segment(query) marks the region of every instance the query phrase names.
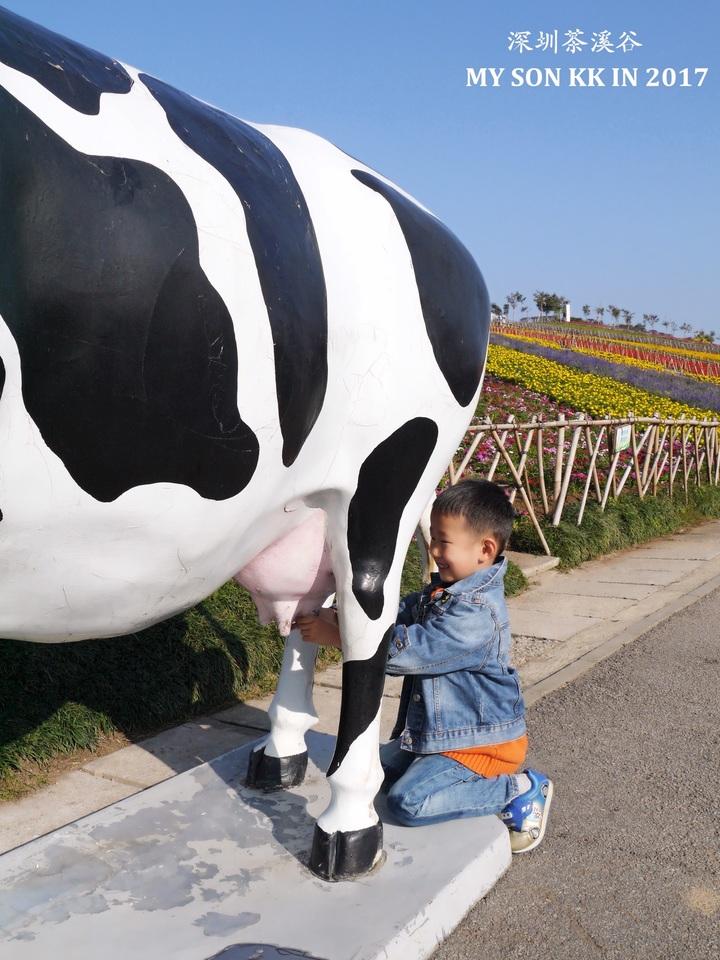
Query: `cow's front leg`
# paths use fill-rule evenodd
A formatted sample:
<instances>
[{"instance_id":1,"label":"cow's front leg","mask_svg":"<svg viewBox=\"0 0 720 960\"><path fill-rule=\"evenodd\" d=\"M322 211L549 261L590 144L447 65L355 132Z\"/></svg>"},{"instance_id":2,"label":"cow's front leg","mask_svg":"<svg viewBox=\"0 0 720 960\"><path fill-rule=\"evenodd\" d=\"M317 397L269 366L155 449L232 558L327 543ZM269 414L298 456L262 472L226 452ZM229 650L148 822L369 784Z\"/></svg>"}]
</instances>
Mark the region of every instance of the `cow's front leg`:
<instances>
[{"instance_id":1,"label":"cow's front leg","mask_svg":"<svg viewBox=\"0 0 720 960\"><path fill-rule=\"evenodd\" d=\"M309 867L326 880L352 879L366 873L382 861L382 827L373 803L383 778L379 755L379 720L388 645L392 636L397 615L401 574L409 541L447 459L441 450L437 463L428 465L437 439L437 424L425 417L410 419L372 450L360 467L356 488L347 502L341 494L327 492L312 503L326 508L328 534L335 577L343 655L343 673L341 714L335 755L327 772L332 800L317 821Z\"/></svg>"},{"instance_id":2,"label":"cow's front leg","mask_svg":"<svg viewBox=\"0 0 720 960\"><path fill-rule=\"evenodd\" d=\"M318 720L313 703L312 694L315 660L318 647L303 641L300 631L294 628L286 638L283 661L276 692L268 711L271 727L270 735L254 749L250 757L247 784L265 790L273 790L295 786L302 783L307 769L308 757L305 734Z\"/></svg>"}]
</instances>

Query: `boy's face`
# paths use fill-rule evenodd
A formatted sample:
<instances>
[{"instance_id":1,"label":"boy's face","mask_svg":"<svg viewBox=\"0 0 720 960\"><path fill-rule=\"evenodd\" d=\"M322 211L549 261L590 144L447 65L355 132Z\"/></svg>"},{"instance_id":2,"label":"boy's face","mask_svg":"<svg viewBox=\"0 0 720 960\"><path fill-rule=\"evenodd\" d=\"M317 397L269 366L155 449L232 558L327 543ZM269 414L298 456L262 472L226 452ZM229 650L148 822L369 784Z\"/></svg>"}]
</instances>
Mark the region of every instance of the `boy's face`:
<instances>
[{"instance_id":1,"label":"boy's face","mask_svg":"<svg viewBox=\"0 0 720 960\"><path fill-rule=\"evenodd\" d=\"M447 583L455 582L469 576L478 570L492 565L498 552L498 541L488 532L479 534L470 527L463 516L442 515L432 510L430 526L431 539L430 552L437 565L441 581Z\"/></svg>"}]
</instances>

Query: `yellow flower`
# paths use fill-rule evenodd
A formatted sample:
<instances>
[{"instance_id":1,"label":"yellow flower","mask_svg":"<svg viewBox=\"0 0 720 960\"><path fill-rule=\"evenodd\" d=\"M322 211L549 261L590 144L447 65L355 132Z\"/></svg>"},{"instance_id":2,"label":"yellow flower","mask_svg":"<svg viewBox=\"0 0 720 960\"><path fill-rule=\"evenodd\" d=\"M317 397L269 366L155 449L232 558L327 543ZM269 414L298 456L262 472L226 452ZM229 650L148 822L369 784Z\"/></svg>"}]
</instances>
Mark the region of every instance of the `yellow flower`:
<instances>
[{"instance_id":1,"label":"yellow flower","mask_svg":"<svg viewBox=\"0 0 720 960\"><path fill-rule=\"evenodd\" d=\"M559 401L595 417L625 417L629 413L642 417L658 413L661 417L695 419L716 419L716 414L712 411L691 407L668 398L656 395L608 377L580 371L547 359L526 354L501 346L491 344L488 349L487 372L500 378L518 383L528 388L550 396Z\"/></svg>"}]
</instances>

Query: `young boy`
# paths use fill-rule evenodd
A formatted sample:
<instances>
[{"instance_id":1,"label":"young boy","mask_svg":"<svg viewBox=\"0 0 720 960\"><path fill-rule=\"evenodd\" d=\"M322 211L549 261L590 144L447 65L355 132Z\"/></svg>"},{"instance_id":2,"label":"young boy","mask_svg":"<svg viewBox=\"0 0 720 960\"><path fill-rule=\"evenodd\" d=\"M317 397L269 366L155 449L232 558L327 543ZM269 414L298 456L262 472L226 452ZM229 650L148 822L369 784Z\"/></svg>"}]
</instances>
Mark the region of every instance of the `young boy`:
<instances>
[{"instance_id":1,"label":"young boy","mask_svg":"<svg viewBox=\"0 0 720 960\"><path fill-rule=\"evenodd\" d=\"M469 480L443 490L432 508L430 552L439 569L427 587L402 599L388 654L386 673L404 676L398 719L390 742L381 748L388 805L393 815L404 824L417 825L464 817L497 813L509 828L512 853L528 852L542 842L554 786L547 776L529 768L520 773L527 749L524 704L516 671L509 665L510 633L503 582L508 562L502 554L511 531L514 511L503 491L492 482ZM296 622L306 640L339 646L337 626L324 617L298 617Z\"/></svg>"}]
</instances>

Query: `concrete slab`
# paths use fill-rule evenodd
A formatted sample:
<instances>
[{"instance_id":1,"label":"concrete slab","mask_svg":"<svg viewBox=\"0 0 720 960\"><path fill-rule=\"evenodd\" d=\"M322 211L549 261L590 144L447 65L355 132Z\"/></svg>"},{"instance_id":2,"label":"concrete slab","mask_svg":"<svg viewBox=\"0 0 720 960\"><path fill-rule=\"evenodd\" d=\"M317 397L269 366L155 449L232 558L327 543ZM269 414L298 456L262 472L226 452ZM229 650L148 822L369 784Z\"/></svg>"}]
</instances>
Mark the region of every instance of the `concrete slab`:
<instances>
[{"instance_id":1,"label":"concrete slab","mask_svg":"<svg viewBox=\"0 0 720 960\"><path fill-rule=\"evenodd\" d=\"M513 635L511 650L511 661L514 667L518 668L530 661L544 659L551 656L561 642L542 638Z\"/></svg>"},{"instance_id":2,"label":"concrete slab","mask_svg":"<svg viewBox=\"0 0 720 960\"><path fill-rule=\"evenodd\" d=\"M579 594L587 596L624 598L631 599L641 599L655 591L655 586L651 584L616 583L600 582L591 577L584 576L581 580L578 576L579 571L575 570L570 573L562 573L553 571L543 576L542 589L543 593L560 594Z\"/></svg>"},{"instance_id":3,"label":"concrete slab","mask_svg":"<svg viewBox=\"0 0 720 960\"><path fill-rule=\"evenodd\" d=\"M660 570L650 570L645 567L628 565L624 567L608 567L604 570L588 571L586 576L595 578L601 583L645 584L655 587L664 587L672 583L676 583L685 577L684 572L676 568ZM582 583L584 578L578 577L578 583Z\"/></svg>"},{"instance_id":4,"label":"concrete slab","mask_svg":"<svg viewBox=\"0 0 720 960\"><path fill-rule=\"evenodd\" d=\"M530 591L508 601L511 623L514 627L514 610L530 610L543 611L561 615L568 615L593 618L603 618L614 615L638 602L629 598L613 597L600 597L571 593L567 594L559 593L550 594L541 589Z\"/></svg>"},{"instance_id":5,"label":"concrete slab","mask_svg":"<svg viewBox=\"0 0 720 960\"><path fill-rule=\"evenodd\" d=\"M160 782L176 774L192 768L204 761L213 759L244 743L257 740L258 731L210 720L204 720L184 724L85 764L82 769L95 776L122 781L140 789Z\"/></svg>"},{"instance_id":6,"label":"concrete slab","mask_svg":"<svg viewBox=\"0 0 720 960\"><path fill-rule=\"evenodd\" d=\"M680 589L675 589L666 588L648 596L622 611L614 615L613 619L617 621L634 622L661 609L677 598L683 596L686 592L684 587Z\"/></svg>"},{"instance_id":7,"label":"concrete slab","mask_svg":"<svg viewBox=\"0 0 720 960\"><path fill-rule=\"evenodd\" d=\"M328 668L316 674L314 682L314 687L323 686L331 686L341 690L342 684L342 669L341 665L337 665Z\"/></svg>"},{"instance_id":8,"label":"concrete slab","mask_svg":"<svg viewBox=\"0 0 720 960\"><path fill-rule=\"evenodd\" d=\"M521 635L561 641L565 640L597 622L595 618L576 616L569 614L554 614L545 609L519 608L514 607L510 612L510 622L513 633Z\"/></svg>"},{"instance_id":9,"label":"concrete slab","mask_svg":"<svg viewBox=\"0 0 720 960\"><path fill-rule=\"evenodd\" d=\"M720 588L720 572L679 596L672 598L657 611L629 623L609 622L588 631L565 646L556 659L551 658L542 665L535 660L520 669L526 706L530 706L538 700L582 675L603 659L611 655L617 650L645 634L657 624L666 620L705 596Z\"/></svg>"},{"instance_id":10,"label":"concrete slab","mask_svg":"<svg viewBox=\"0 0 720 960\"><path fill-rule=\"evenodd\" d=\"M591 651L601 646L613 638L626 632L629 624L619 621L600 621L585 630L574 635L569 642L559 644L543 659L533 659L520 666L519 670L525 702L527 707L537 699L535 687L570 664L584 657Z\"/></svg>"},{"instance_id":11,"label":"concrete slab","mask_svg":"<svg viewBox=\"0 0 720 960\"><path fill-rule=\"evenodd\" d=\"M273 697L269 696L262 699L239 703L227 709L213 714L213 719L225 723L230 723L235 725L260 731L269 730L270 724L267 709Z\"/></svg>"},{"instance_id":12,"label":"concrete slab","mask_svg":"<svg viewBox=\"0 0 720 960\"><path fill-rule=\"evenodd\" d=\"M713 543L702 540L691 542L678 539L646 547L638 547L638 558L648 558L663 559L673 562L680 560L687 560L706 561L720 558L720 543Z\"/></svg>"},{"instance_id":13,"label":"concrete slab","mask_svg":"<svg viewBox=\"0 0 720 960\"><path fill-rule=\"evenodd\" d=\"M312 839L313 819L327 803L328 787L322 772L334 747L333 738L317 734L309 736L312 761L305 786L286 793L267 795L248 790L242 785L249 749L245 746L0 857L0 940L12 960L45 960L49 957L95 960L101 951L104 960L206 960L233 946L228 958L303 956L320 960L420 960L427 957L478 898L482 897L511 864L507 831L496 816L475 818L416 828L385 825L386 864L374 874L354 883L323 884L303 866Z\"/></svg>"},{"instance_id":14,"label":"concrete slab","mask_svg":"<svg viewBox=\"0 0 720 960\"><path fill-rule=\"evenodd\" d=\"M341 691L333 687L325 687L316 685L313 692L313 700L319 720L318 724L312 728L313 732L329 734L335 738L338 728L341 703ZM399 698L383 696L381 710L381 739L389 739L397 715L399 704Z\"/></svg>"},{"instance_id":15,"label":"concrete slab","mask_svg":"<svg viewBox=\"0 0 720 960\"><path fill-rule=\"evenodd\" d=\"M385 679L384 692L384 696L389 697L400 698L401 692L404 677L397 677L386 676Z\"/></svg>"},{"instance_id":16,"label":"concrete slab","mask_svg":"<svg viewBox=\"0 0 720 960\"><path fill-rule=\"evenodd\" d=\"M617 565L589 570L582 570L574 579L577 584L588 582L595 582L633 584L642 584L652 586L663 586L677 582L683 578L684 573L676 569L662 569L654 570L639 566L629 565L621 566Z\"/></svg>"},{"instance_id":17,"label":"concrete slab","mask_svg":"<svg viewBox=\"0 0 720 960\"><path fill-rule=\"evenodd\" d=\"M314 691L321 687L332 687L341 691L342 685L342 670L341 666L334 666L316 674L314 685ZM387 696L395 696L399 697L402 684L402 677L391 677L387 676L385 680L384 694Z\"/></svg>"},{"instance_id":18,"label":"concrete slab","mask_svg":"<svg viewBox=\"0 0 720 960\"><path fill-rule=\"evenodd\" d=\"M506 550L505 556L519 567L527 579L531 579L546 571L557 567L560 561L558 557L542 555L537 555Z\"/></svg>"},{"instance_id":19,"label":"concrete slab","mask_svg":"<svg viewBox=\"0 0 720 960\"><path fill-rule=\"evenodd\" d=\"M137 792L139 788L125 783L95 777L81 770L76 770L67 773L56 783L19 800L0 805L0 854L30 841L70 822Z\"/></svg>"},{"instance_id":20,"label":"concrete slab","mask_svg":"<svg viewBox=\"0 0 720 960\"><path fill-rule=\"evenodd\" d=\"M612 569L625 570L643 569L648 570L673 570L685 574L702 566L705 561L696 559L673 557L672 559L643 555L637 556L624 556L618 559L616 563L612 564Z\"/></svg>"}]
</instances>

